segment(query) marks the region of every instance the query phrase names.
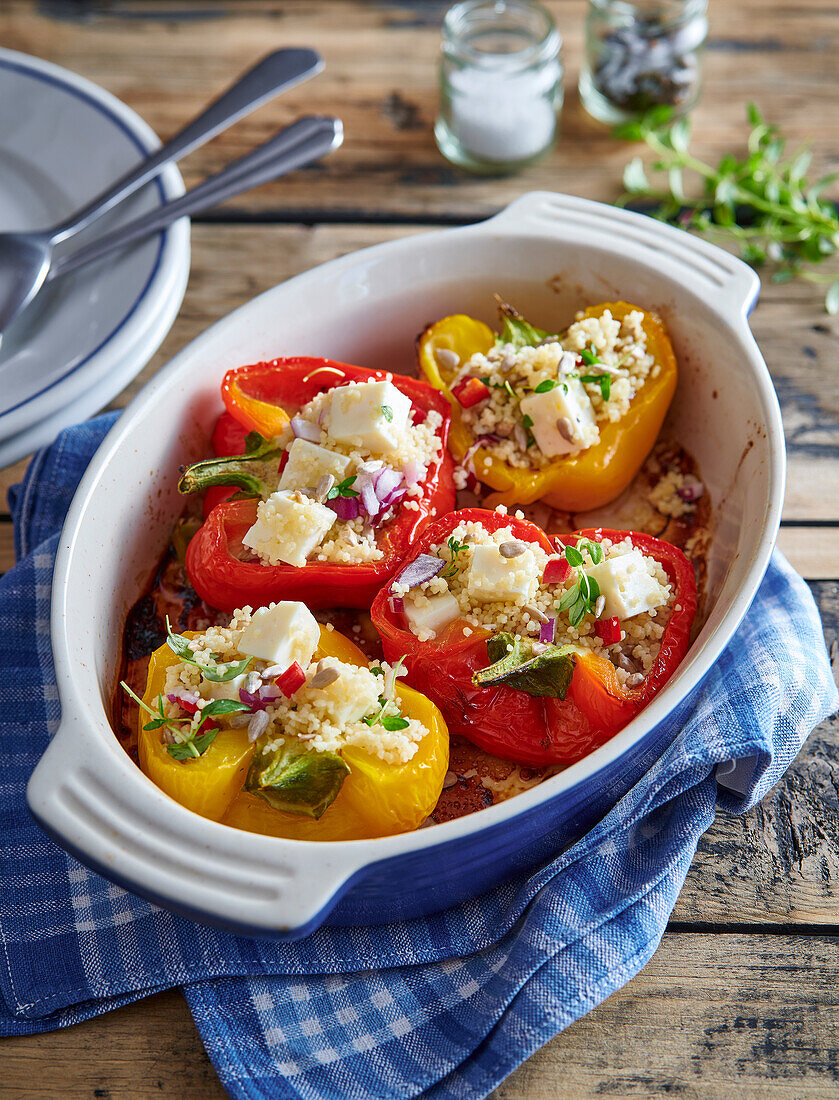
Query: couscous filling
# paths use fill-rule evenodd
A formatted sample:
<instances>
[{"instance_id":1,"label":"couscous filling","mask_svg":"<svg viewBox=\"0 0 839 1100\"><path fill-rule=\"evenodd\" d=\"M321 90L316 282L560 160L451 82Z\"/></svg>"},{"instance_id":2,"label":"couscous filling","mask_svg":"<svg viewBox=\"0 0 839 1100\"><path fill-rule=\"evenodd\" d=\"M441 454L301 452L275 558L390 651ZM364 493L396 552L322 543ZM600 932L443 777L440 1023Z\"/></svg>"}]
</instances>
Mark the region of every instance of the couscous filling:
<instances>
[{"instance_id":1,"label":"couscous filling","mask_svg":"<svg viewBox=\"0 0 839 1100\"><path fill-rule=\"evenodd\" d=\"M656 376L660 368L648 351L642 311L632 310L621 321L606 310L598 317L588 317L581 313L563 336L549 338L536 345L517 348L508 342L494 347L486 354L475 354L460 367L450 389L462 406L462 418L486 454L520 468L540 468L559 456L582 452L600 442L600 425L620 420L648 378Z\"/></svg>"},{"instance_id":2,"label":"couscous filling","mask_svg":"<svg viewBox=\"0 0 839 1100\"><path fill-rule=\"evenodd\" d=\"M460 522L445 542L429 548L426 571L434 574L414 585L404 571L391 587L392 598L399 602L409 629L422 641L430 641L453 623L466 637L477 631L510 634L533 640L533 652L550 643L592 649L612 661L620 684L637 688L654 664L674 600L673 590L663 565L634 547L630 535L618 542L605 538L595 543L586 539L556 555L548 555L540 546L518 540L509 526L490 533L479 521ZM437 571L433 558L443 563Z\"/></svg>"},{"instance_id":3,"label":"couscous filling","mask_svg":"<svg viewBox=\"0 0 839 1100\"><path fill-rule=\"evenodd\" d=\"M243 538L244 545L264 564L301 566L310 561L349 564L380 561L384 555L376 535L403 508L418 510L429 468L442 459L441 416L435 409L420 415L387 375L383 381L354 382L320 393L298 411L276 441L286 451L276 489L259 502L256 521Z\"/></svg>"},{"instance_id":4,"label":"couscous filling","mask_svg":"<svg viewBox=\"0 0 839 1100\"><path fill-rule=\"evenodd\" d=\"M334 657L314 658L321 629L304 605L284 603L253 611L249 606L235 611L228 627L214 626L187 642L191 657L168 666L162 703L164 715L174 723L163 730L169 744L178 739L178 722L221 699L230 700L238 709L224 715L223 723L233 728L245 728L263 756L294 745L320 753L340 753L347 746L356 746L391 765L409 762L428 730L419 720L403 716L394 692L400 669L383 661L371 662L368 667L349 664ZM218 679L233 672L231 679Z\"/></svg>"}]
</instances>

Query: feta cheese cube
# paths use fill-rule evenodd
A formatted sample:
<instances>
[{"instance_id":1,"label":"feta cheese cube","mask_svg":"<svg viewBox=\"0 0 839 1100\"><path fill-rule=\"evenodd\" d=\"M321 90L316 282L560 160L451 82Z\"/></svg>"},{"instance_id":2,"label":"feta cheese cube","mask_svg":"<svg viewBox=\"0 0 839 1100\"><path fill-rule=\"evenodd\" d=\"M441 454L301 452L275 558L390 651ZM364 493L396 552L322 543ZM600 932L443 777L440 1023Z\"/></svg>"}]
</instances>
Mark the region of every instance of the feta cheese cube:
<instances>
[{"instance_id":1,"label":"feta cheese cube","mask_svg":"<svg viewBox=\"0 0 839 1100\"><path fill-rule=\"evenodd\" d=\"M310 610L301 602L285 601L258 609L253 613L250 623L243 629L238 645L239 651L243 654L288 668L296 661L305 670L310 663L320 640L320 627Z\"/></svg>"},{"instance_id":2,"label":"feta cheese cube","mask_svg":"<svg viewBox=\"0 0 839 1100\"><path fill-rule=\"evenodd\" d=\"M336 519L335 513L326 506L296 492L285 490L278 490L258 505L256 521L242 538L243 544L254 551L261 559L272 565L283 563L299 567L304 566L310 554L320 545Z\"/></svg>"},{"instance_id":3,"label":"feta cheese cube","mask_svg":"<svg viewBox=\"0 0 839 1100\"><path fill-rule=\"evenodd\" d=\"M292 490L310 486L315 487L324 474L331 474L338 483L346 478L352 461L347 457L301 438L295 438L288 449L288 458L280 479L279 488Z\"/></svg>"},{"instance_id":4,"label":"feta cheese cube","mask_svg":"<svg viewBox=\"0 0 839 1100\"><path fill-rule=\"evenodd\" d=\"M427 601L419 605L415 604L409 594L405 599L404 610L411 631L416 635L426 631L437 633L461 614L458 602L450 592L446 592L428 596Z\"/></svg>"},{"instance_id":5,"label":"feta cheese cube","mask_svg":"<svg viewBox=\"0 0 839 1100\"><path fill-rule=\"evenodd\" d=\"M339 387L333 390L330 402L328 426L329 435L336 440L375 453L383 453L396 450L400 436L407 426L411 405L410 399L388 381L372 381L359 384Z\"/></svg>"},{"instance_id":6,"label":"feta cheese cube","mask_svg":"<svg viewBox=\"0 0 839 1100\"><path fill-rule=\"evenodd\" d=\"M507 558L502 555L497 545L480 545L473 548L466 579L468 594L472 599L482 602L526 602L534 596L538 583L537 568L533 552L527 549L515 557Z\"/></svg>"},{"instance_id":7,"label":"feta cheese cube","mask_svg":"<svg viewBox=\"0 0 839 1100\"><path fill-rule=\"evenodd\" d=\"M345 726L379 710L381 706L379 698L382 688L382 681L371 674L367 668L348 665L335 658L324 658L319 668L333 668L339 671L338 678L323 688L304 689L301 695L303 701L310 702L323 709L330 722L339 727Z\"/></svg>"},{"instance_id":8,"label":"feta cheese cube","mask_svg":"<svg viewBox=\"0 0 839 1100\"><path fill-rule=\"evenodd\" d=\"M626 619L661 606L667 602L669 595L669 586L662 587L658 580L651 575L643 554L638 549L610 558L586 571L597 583L605 602L603 617L609 618L615 616L621 619Z\"/></svg>"},{"instance_id":9,"label":"feta cheese cube","mask_svg":"<svg viewBox=\"0 0 839 1100\"><path fill-rule=\"evenodd\" d=\"M566 377L563 382L546 392L530 394L520 400L521 413L532 419L531 430L538 446L544 454L550 457L578 452L591 446L599 440L599 433L590 399L579 379Z\"/></svg>"}]
</instances>

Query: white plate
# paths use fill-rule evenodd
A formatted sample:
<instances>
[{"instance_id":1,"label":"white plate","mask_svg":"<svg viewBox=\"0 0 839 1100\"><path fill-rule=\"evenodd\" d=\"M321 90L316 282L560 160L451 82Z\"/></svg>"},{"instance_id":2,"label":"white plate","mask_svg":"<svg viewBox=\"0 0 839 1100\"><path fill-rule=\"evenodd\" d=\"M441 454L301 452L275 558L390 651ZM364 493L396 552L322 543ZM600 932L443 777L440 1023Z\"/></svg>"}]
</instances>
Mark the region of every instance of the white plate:
<instances>
[{"instance_id":1,"label":"white plate","mask_svg":"<svg viewBox=\"0 0 839 1100\"><path fill-rule=\"evenodd\" d=\"M45 288L31 309L6 331L0 351L0 435L3 463L13 461L49 439L44 430L49 423L52 435L73 420L81 408L87 415L108 402L140 371L162 341L180 307L189 271L189 225L185 218L149 241L107 258ZM160 144L155 134L132 110L94 84L52 64L13 51L0 49L0 230L45 228L58 222L83 205ZM71 248L184 192L178 168L171 165L151 184L65 247Z\"/></svg>"}]
</instances>

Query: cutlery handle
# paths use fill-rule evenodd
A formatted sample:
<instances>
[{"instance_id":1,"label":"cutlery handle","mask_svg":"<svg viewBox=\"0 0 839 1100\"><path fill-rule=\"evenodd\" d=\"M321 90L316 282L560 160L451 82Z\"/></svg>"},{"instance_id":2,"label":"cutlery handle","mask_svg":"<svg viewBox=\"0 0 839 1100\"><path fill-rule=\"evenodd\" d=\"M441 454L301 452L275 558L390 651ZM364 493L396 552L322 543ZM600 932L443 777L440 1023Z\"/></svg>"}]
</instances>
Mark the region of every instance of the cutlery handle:
<instances>
[{"instance_id":1,"label":"cutlery handle","mask_svg":"<svg viewBox=\"0 0 839 1100\"><path fill-rule=\"evenodd\" d=\"M182 216L190 215L220 203L244 191L276 178L322 157L339 146L344 138L341 121L331 117L307 116L288 126L265 143L184 194L126 225L55 261L47 277L50 281L127 244L150 235Z\"/></svg>"},{"instance_id":2,"label":"cutlery handle","mask_svg":"<svg viewBox=\"0 0 839 1100\"><path fill-rule=\"evenodd\" d=\"M170 162L178 160L281 92L318 73L323 67L323 61L316 51L305 48L288 48L273 52L261 60L165 145L149 156L109 188L50 232L51 244L56 244L76 234L141 187Z\"/></svg>"}]
</instances>

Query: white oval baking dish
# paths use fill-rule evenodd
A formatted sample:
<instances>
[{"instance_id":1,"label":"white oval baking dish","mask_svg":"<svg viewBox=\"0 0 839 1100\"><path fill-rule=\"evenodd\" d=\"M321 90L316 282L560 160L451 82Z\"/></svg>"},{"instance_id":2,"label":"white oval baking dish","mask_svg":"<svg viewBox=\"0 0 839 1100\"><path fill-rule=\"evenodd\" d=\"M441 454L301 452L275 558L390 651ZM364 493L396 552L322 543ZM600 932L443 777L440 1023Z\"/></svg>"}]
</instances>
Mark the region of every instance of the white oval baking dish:
<instances>
[{"instance_id":1,"label":"white oval baking dish","mask_svg":"<svg viewBox=\"0 0 839 1100\"><path fill-rule=\"evenodd\" d=\"M321 923L343 895L337 916L344 921L416 915L476 893L570 839L610 807L657 744L663 722L703 678L730 639L758 588L776 538L784 488L784 444L779 409L769 374L747 324L760 284L752 271L726 252L651 219L579 198L532 192L480 225L417 235L341 258L274 288L231 314L190 344L138 395L105 439L78 489L62 534L53 591L52 638L62 709L61 725L31 780L28 793L31 810L46 829L80 859L128 888L201 920L254 934L295 938ZM160 792L126 757L108 721L126 612L146 586L182 504L176 490L178 466L206 454L209 431L220 408L218 382L230 367L285 354L321 355L394 371L411 365L415 335L431 320L460 310L492 321L495 290L548 329L588 303L624 298L662 313L680 360L680 381L670 420L679 440L696 456L715 507L715 533L708 571L708 615L703 629L676 675L649 707L608 744L564 772L516 798L461 819L406 835L370 841L316 844L246 834L195 816Z\"/></svg>"}]
</instances>

